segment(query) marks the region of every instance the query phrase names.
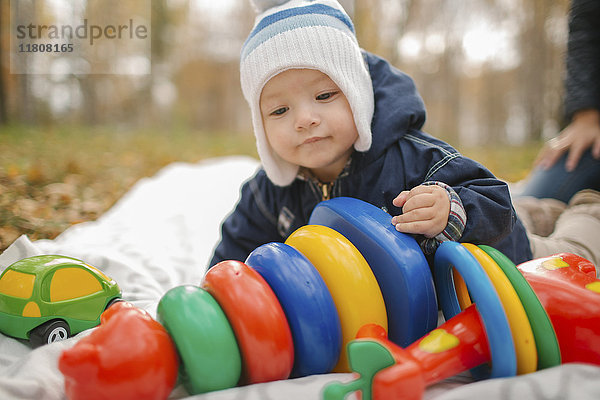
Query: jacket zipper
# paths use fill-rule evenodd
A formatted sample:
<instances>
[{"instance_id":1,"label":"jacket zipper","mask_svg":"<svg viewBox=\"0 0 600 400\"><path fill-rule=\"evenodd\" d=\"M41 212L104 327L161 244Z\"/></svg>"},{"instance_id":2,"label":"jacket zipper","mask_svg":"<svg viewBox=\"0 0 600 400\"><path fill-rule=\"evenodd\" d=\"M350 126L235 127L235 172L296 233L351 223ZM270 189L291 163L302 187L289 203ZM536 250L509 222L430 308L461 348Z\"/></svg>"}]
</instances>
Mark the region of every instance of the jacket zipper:
<instances>
[{"instance_id":1,"label":"jacket zipper","mask_svg":"<svg viewBox=\"0 0 600 400\"><path fill-rule=\"evenodd\" d=\"M331 193L333 186L333 182L327 183L316 182L321 192L323 201L328 200L331 198Z\"/></svg>"}]
</instances>

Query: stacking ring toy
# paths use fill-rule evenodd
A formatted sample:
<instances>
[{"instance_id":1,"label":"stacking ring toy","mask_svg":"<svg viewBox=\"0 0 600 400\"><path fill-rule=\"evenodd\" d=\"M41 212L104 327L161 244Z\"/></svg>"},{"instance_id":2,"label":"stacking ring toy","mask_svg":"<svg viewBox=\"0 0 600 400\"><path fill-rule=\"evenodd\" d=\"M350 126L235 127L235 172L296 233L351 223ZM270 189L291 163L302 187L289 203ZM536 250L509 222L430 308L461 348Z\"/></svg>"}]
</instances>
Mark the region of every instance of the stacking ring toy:
<instances>
[{"instance_id":1,"label":"stacking ring toy","mask_svg":"<svg viewBox=\"0 0 600 400\"><path fill-rule=\"evenodd\" d=\"M161 299L158 305L157 313L159 322L166 328L174 342L182 361L181 372L184 386L190 394L197 394L234 387L238 383L241 373L241 358L233 331L223 311L213 297L203 289L193 286L179 286L168 291Z\"/></svg>"},{"instance_id":2,"label":"stacking ring toy","mask_svg":"<svg viewBox=\"0 0 600 400\"><path fill-rule=\"evenodd\" d=\"M456 269L453 268L452 275L454 283L456 293L459 304L462 310L464 310L469 307L472 303L470 296L467 289L466 284L461 276Z\"/></svg>"},{"instance_id":3,"label":"stacking ring toy","mask_svg":"<svg viewBox=\"0 0 600 400\"><path fill-rule=\"evenodd\" d=\"M388 317L389 339L400 346L407 346L437 326L437 303L430 269L425 256L413 237L397 231L391 223L391 216L375 206L357 199L341 197L319 203L313 211L308 224L324 225L337 231L347 238L362 254L375 275L384 299Z\"/></svg>"},{"instance_id":4,"label":"stacking ring toy","mask_svg":"<svg viewBox=\"0 0 600 400\"><path fill-rule=\"evenodd\" d=\"M497 264L503 271L517 293L528 317L535 340L538 356L537 369L543 369L553 367L561 364L561 358L560 349L554 328L545 310L530 285L511 260L498 250L492 247L485 245L478 246L487 253Z\"/></svg>"},{"instance_id":5,"label":"stacking ring toy","mask_svg":"<svg viewBox=\"0 0 600 400\"><path fill-rule=\"evenodd\" d=\"M285 243L295 248L303 254L318 271L329 289L339 315L342 334L342 349L339 360L333 371L338 372L349 372L347 353L347 344L354 339L357 332L365 324L373 323L383 326L387 331L387 319L384 301L375 277L365 259L352 243L338 232L328 227L316 225L306 225L293 232L288 238Z\"/></svg>"},{"instance_id":6,"label":"stacking ring toy","mask_svg":"<svg viewBox=\"0 0 600 400\"><path fill-rule=\"evenodd\" d=\"M340 321L333 300L325 283L317 271L306 257L289 245L274 242L260 246L250 253L245 263L259 273L269 285L277 297L286 315L292 335L295 353L291 377L299 377L330 372L337 363L341 351L342 339Z\"/></svg>"},{"instance_id":7,"label":"stacking ring toy","mask_svg":"<svg viewBox=\"0 0 600 400\"><path fill-rule=\"evenodd\" d=\"M201 286L215 298L225 313L234 331L242 357L243 365L242 384L252 384L280 380L288 378L293 365L294 351L291 333L285 314L277 298L270 287L260 274L242 262L230 260L221 262L209 269L204 278Z\"/></svg>"},{"instance_id":8,"label":"stacking ring toy","mask_svg":"<svg viewBox=\"0 0 600 400\"><path fill-rule=\"evenodd\" d=\"M535 372L537 368L537 350L535 346L535 341L529 320L521 302L509 279L505 275L502 270L488 254L474 244L466 243L461 244L469 250L485 271L494 286L503 306L510 326L517 359L517 374L523 374Z\"/></svg>"},{"instance_id":9,"label":"stacking ring toy","mask_svg":"<svg viewBox=\"0 0 600 400\"><path fill-rule=\"evenodd\" d=\"M492 362L491 377L508 377L516 375L516 356L510 329L506 315L496 292L490 280L477 261L466 248L455 242L448 241L439 245L434 258L434 275L440 303L446 320L461 312L456 296L451 274L452 266L457 269L465 281L472 295L482 319L487 338L489 343Z\"/></svg>"}]
</instances>

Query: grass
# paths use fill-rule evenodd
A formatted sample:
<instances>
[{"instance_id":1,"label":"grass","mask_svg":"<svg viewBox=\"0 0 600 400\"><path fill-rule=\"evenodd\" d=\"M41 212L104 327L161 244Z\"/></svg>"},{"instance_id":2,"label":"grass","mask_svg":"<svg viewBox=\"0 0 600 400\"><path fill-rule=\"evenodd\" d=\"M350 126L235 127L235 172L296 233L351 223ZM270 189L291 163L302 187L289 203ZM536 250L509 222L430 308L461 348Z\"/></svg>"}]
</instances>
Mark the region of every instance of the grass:
<instances>
[{"instance_id":1,"label":"grass","mask_svg":"<svg viewBox=\"0 0 600 400\"><path fill-rule=\"evenodd\" d=\"M210 157L237 154L255 155L253 135L209 134L191 130L175 130L166 132L157 130L123 130L104 127L93 128L76 126L40 127L11 126L0 129L0 253L21 234L26 234L32 239L54 238L72 224L95 219L107 210L140 178L153 175L164 166L176 161L195 162Z\"/></svg>"},{"instance_id":2,"label":"grass","mask_svg":"<svg viewBox=\"0 0 600 400\"><path fill-rule=\"evenodd\" d=\"M164 166L176 161L194 162L211 157L236 154L256 155L253 136L201 132L188 129L176 129L168 131L156 129L128 130L106 127L57 126L47 127L8 126L0 129L0 253L19 236L26 233L32 240L47 238L52 239L73 224L96 219L107 210L140 178L153 175ZM522 179L527 173L540 145L531 145L523 147L461 148L462 153L485 165L500 178L511 181Z\"/></svg>"},{"instance_id":3,"label":"grass","mask_svg":"<svg viewBox=\"0 0 600 400\"><path fill-rule=\"evenodd\" d=\"M526 145L517 147L513 146L500 146L459 148L462 154L479 162L484 165L499 178L509 182L516 182L525 178L531 170L532 164L542 146L542 143L530 143Z\"/></svg>"}]
</instances>

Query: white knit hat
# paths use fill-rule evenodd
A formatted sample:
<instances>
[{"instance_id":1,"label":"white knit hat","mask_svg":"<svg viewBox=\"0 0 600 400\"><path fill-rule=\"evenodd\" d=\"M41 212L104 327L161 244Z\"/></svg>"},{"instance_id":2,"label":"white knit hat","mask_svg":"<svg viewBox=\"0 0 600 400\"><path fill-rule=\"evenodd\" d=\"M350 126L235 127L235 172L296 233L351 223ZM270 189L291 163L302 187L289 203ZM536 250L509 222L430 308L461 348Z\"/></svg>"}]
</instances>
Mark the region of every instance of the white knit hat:
<instances>
[{"instance_id":1,"label":"white knit hat","mask_svg":"<svg viewBox=\"0 0 600 400\"><path fill-rule=\"evenodd\" d=\"M289 1L273 0L254 0L253 4L259 14L256 19L254 27L242 48L240 64L241 85L244 96L250 106L258 153L268 177L275 185L284 186L292 183L298 173L298 166L285 161L274 152L265 135L259 104L261 93L264 86L272 77L286 70L303 68L319 70L329 76L343 92L347 99L351 108L358 134L354 147L357 151L367 151L371 145L371 132L370 128L374 107L373 90L370 75L356 38L353 23L339 3L335 0L293 0Z\"/></svg>"}]
</instances>

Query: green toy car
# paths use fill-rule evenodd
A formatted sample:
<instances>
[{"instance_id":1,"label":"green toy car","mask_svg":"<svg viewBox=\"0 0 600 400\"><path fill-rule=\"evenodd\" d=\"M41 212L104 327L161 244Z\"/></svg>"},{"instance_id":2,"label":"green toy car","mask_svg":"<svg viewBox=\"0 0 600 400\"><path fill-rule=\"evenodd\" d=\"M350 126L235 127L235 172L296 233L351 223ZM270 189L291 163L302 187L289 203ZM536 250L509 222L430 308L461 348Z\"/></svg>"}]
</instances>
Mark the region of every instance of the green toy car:
<instances>
[{"instance_id":1,"label":"green toy car","mask_svg":"<svg viewBox=\"0 0 600 400\"><path fill-rule=\"evenodd\" d=\"M121 291L116 282L97 269L75 258L57 255L44 255L26 258L16 262L5 269L0 276L0 332L13 337L28 340L35 347L44 344L62 340L99 324L101 313L112 304L121 299Z\"/></svg>"}]
</instances>

